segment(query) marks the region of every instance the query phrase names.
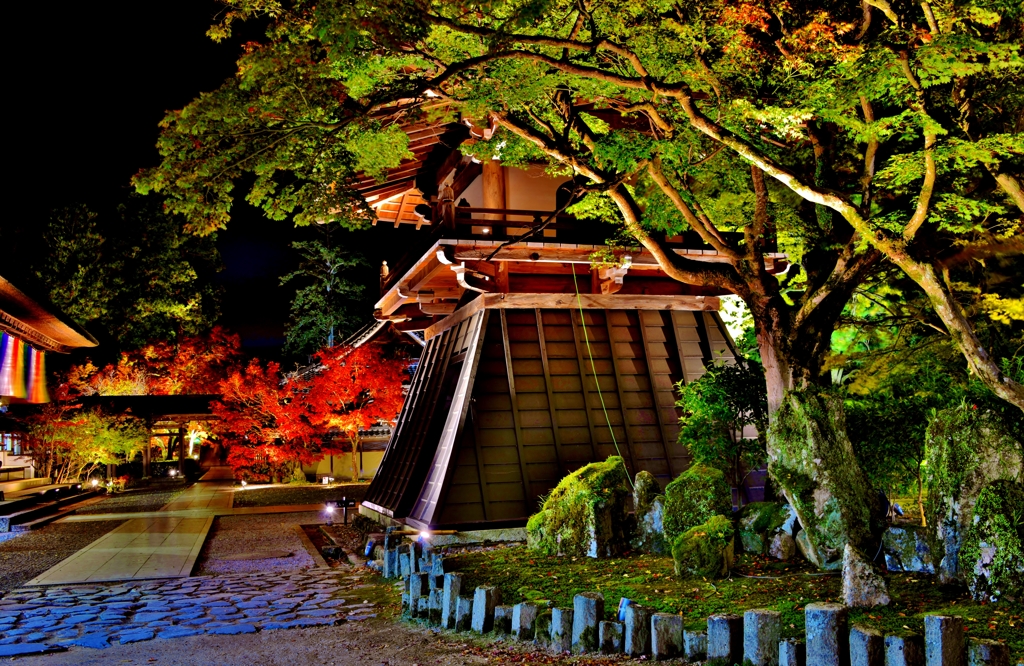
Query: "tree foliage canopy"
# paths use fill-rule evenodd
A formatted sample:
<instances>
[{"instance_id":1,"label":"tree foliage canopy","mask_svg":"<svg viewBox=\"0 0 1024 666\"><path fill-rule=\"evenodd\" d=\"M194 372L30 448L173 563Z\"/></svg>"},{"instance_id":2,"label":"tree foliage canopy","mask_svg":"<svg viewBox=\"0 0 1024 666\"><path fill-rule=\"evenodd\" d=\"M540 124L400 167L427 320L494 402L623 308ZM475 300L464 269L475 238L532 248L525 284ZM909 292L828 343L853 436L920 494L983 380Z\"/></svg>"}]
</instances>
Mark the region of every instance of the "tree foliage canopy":
<instances>
[{"instance_id":1,"label":"tree foliage canopy","mask_svg":"<svg viewBox=\"0 0 1024 666\"><path fill-rule=\"evenodd\" d=\"M219 313L219 290L208 278L219 269L219 257L212 238L201 238L185 233L182 220L167 214L157 199L133 195L112 210L96 213L81 205L53 210L48 219L37 225L2 225L0 240L5 246L24 250L8 259L13 271L26 270L30 279L59 308L99 337L105 349L130 350L157 339L171 339L207 331Z\"/></svg>"},{"instance_id":2,"label":"tree foliage canopy","mask_svg":"<svg viewBox=\"0 0 1024 666\"><path fill-rule=\"evenodd\" d=\"M233 184L248 172L256 178L246 197L273 217L361 223L367 208L346 186L355 172L379 173L406 154L398 122L447 113L499 131L472 149L482 155L499 153L506 164L543 160L590 183L581 210L611 218L681 281L722 286L750 303L763 345L776 345L765 368L816 383L831 327L854 288L883 256L917 283L973 370L999 395L1024 409L1024 389L1007 377L984 348L958 302L956 272L965 262L1022 250L1021 189L1024 13L1013 2L948 0L920 3L770 3L538 0L460 3L396 0L381 3L233 0L211 36L223 38L238 20L265 17L267 38L247 44L235 78L166 118L159 145L163 162L135 178L140 191L160 190L196 232L211 232L228 222ZM660 234L693 230L729 261L715 264L693 262L665 250ZM774 237L798 265L781 282L764 271L763 256ZM726 243L721 231L743 230L743 242Z\"/></svg>"}]
</instances>

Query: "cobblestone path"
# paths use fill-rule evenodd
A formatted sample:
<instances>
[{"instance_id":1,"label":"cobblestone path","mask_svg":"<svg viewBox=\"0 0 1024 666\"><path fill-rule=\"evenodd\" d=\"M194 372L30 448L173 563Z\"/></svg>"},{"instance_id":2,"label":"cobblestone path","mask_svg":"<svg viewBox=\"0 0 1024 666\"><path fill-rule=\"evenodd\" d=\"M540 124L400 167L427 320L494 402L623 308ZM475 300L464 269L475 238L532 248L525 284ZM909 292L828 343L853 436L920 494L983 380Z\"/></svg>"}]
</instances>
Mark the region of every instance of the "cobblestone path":
<instances>
[{"instance_id":1,"label":"cobblestone path","mask_svg":"<svg viewBox=\"0 0 1024 666\"><path fill-rule=\"evenodd\" d=\"M12 654L50 646L104 648L114 643L125 644L157 638L172 638L205 634L235 635L260 631L337 624L373 617L373 603L363 602L358 591L365 579L350 569L309 569L291 572L209 576L115 584L89 584L19 588L0 599L0 643L0 652Z\"/></svg>"}]
</instances>

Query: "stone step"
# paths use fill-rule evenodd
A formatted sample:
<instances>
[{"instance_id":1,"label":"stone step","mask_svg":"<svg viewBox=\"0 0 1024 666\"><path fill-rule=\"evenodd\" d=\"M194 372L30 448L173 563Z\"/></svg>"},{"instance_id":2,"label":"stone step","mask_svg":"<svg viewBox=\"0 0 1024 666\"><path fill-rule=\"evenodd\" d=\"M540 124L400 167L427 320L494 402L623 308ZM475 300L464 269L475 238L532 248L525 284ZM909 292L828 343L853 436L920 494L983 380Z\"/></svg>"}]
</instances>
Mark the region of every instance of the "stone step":
<instances>
[{"instance_id":1,"label":"stone step","mask_svg":"<svg viewBox=\"0 0 1024 666\"><path fill-rule=\"evenodd\" d=\"M99 494L99 491L90 489L54 500L42 502L5 516L0 516L0 532L7 531L21 532L36 529L76 511L80 503Z\"/></svg>"}]
</instances>

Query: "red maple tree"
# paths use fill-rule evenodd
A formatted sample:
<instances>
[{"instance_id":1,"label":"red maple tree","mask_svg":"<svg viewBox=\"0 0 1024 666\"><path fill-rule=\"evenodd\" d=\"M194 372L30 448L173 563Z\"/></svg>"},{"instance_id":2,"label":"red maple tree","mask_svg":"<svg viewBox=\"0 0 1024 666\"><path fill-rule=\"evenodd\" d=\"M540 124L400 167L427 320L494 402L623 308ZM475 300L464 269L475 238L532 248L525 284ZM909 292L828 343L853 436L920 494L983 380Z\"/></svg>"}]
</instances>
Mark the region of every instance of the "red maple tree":
<instances>
[{"instance_id":1,"label":"red maple tree","mask_svg":"<svg viewBox=\"0 0 1024 666\"><path fill-rule=\"evenodd\" d=\"M137 350L122 353L117 362L98 369L90 362L73 367L70 372L74 389L82 394L119 395L157 395L210 394L219 392L221 382L241 361L240 338L219 326L202 335L184 337L176 341L161 341L150 343Z\"/></svg>"},{"instance_id":2,"label":"red maple tree","mask_svg":"<svg viewBox=\"0 0 1024 666\"><path fill-rule=\"evenodd\" d=\"M259 480L272 480L294 470L295 466L314 462L320 454L314 428L304 414L304 407L296 398L296 385L282 382L278 364L273 362L263 365L254 358L244 369L232 371L219 385L222 398L212 403L212 411L218 418L213 427L215 432L224 439L228 447L227 462L235 471L237 477Z\"/></svg>"},{"instance_id":3,"label":"red maple tree","mask_svg":"<svg viewBox=\"0 0 1024 666\"><path fill-rule=\"evenodd\" d=\"M229 444L228 462L239 476L255 480L280 478L294 472L297 465L311 464L329 455L350 451L352 455L353 478L359 478L360 433L380 422L394 422L403 402L402 381L409 363L407 356L380 345L370 344L359 347L339 347L322 350L317 356L316 366L282 381L277 363L261 364L254 359L244 370L232 372L219 386L223 398L213 404L213 411L219 418L214 430Z\"/></svg>"},{"instance_id":4,"label":"red maple tree","mask_svg":"<svg viewBox=\"0 0 1024 666\"><path fill-rule=\"evenodd\" d=\"M319 368L305 380L302 395L307 417L312 425L328 435L341 434L347 441L352 457L352 479L357 480L359 476L360 433L379 423L395 423L404 400L402 383L410 361L404 354L379 344L367 344L359 347L343 347L324 349L318 354ZM333 454L343 451L333 436L325 440L325 453Z\"/></svg>"}]
</instances>

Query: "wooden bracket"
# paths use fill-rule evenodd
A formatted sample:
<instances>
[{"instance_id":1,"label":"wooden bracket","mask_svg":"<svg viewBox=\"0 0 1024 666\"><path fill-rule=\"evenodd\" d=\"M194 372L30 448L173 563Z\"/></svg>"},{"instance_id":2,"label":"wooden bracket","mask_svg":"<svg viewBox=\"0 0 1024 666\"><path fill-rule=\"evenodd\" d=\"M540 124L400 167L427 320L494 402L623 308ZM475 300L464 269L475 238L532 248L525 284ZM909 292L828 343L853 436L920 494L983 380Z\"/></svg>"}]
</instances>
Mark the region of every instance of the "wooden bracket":
<instances>
[{"instance_id":1,"label":"wooden bracket","mask_svg":"<svg viewBox=\"0 0 1024 666\"><path fill-rule=\"evenodd\" d=\"M607 295L618 293L622 289L624 277L628 272L631 265L630 257L627 256L625 262L620 266L608 268L603 268L598 271L598 277L600 281L601 293Z\"/></svg>"}]
</instances>

